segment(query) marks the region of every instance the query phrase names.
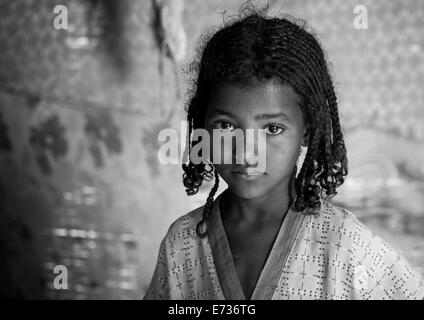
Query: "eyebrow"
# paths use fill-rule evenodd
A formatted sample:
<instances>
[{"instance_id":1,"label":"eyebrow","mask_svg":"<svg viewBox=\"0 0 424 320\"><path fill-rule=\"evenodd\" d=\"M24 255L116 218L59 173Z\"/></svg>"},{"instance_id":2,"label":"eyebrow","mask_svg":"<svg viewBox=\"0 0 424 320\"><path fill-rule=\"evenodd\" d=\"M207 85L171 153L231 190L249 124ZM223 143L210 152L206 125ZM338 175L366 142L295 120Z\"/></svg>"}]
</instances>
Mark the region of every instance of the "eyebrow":
<instances>
[{"instance_id":1,"label":"eyebrow","mask_svg":"<svg viewBox=\"0 0 424 320\"><path fill-rule=\"evenodd\" d=\"M254 120L257 121L261 120L270 119L280 118L287 121L291 121L290 117L285 113L283 112L279 112L279 113L259 114L254 117ZM213 115L225 115L234 118L236 118L236 116L230 112L219 109L213 109L212 114Z\"/></svg>"},{"instance_id":2,"label":"eyebrow","mask_svg":"<svg viewBox=\"0 0 424 320\"><path fill-rule=\"evenodd\" d=\"M259 120L269 119L282 118L283 120L290 121L290 117L286 114L283 112L278 112L280 113L266 114L260 114L255 116L254 118L256 121Z\"/></svg>"}]
</instances>

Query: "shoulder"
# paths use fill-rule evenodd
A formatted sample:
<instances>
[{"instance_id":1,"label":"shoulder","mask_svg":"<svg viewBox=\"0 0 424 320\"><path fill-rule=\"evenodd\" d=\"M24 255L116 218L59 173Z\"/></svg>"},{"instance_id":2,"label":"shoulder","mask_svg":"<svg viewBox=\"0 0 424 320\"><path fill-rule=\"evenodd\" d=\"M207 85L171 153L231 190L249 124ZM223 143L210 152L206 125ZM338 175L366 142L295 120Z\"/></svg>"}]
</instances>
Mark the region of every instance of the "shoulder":
<instances>
[{"instance_id":1,"label":"shoulder","mask_svg":"<svg viewBox=\"0 0 424 320\"><path fill-rule=\"evenodd\" d=\"M391 247L385 240L378 236L370 229L355 217L353 213L346 209L332 204L326 200L322 200L320 210L308 221L320 230L318 235L321 239L326 241L328 256L344 257L348 263L354 265L354 273L353 278L366 285L364 292L364 298L378 299L382 297L397 299L405 299L420 298L424 295L423 278L398 251Z\"/></svg>"},{"instance_id":2,"label":"shoulder","mask_svg":"<svg viewBox=\"0 0 424 320\"><path fill-rule=\"evenodd\" d=\"M203 206L181 216L172 222L161 242L158 255L156 267L152 279L151 283L144 298L148 300L153 299L170 299L176 286L175 281L181 281L177 278L180 276L183 277L182 270L188 267L183 264L189 259L186 259L187 253L192 254L195 247L196 235L195 228L203 213ZM180 292L176 294L180 298Z\"/></svg>"},{"instance_id":3,"label":"shoulder","mask_svg":"<svg viewBox=\"0 0 424 320\"><path fill-rule=\"evenodd\" d=\"M321 208L318 213L314 215L313 222L321 227L321 236L325 236L329 243L333 243L337 241L343 246L343 248L351 253L353 258L359 262L366 263L368 258L372 260L380 254L384 253L397 254L395 250L389 246L387 242L378 236L368 227L363 223L350 211L342 207L333 204L325 200L321 200Z\"/></svg>"},{"instance_id":4,"label":"shoulder","mask_svg":"<svg viewBox=\"0 0 424 320\"><path fill-rule=\"evenodd\" d=\"M321 199L321 205L320 209L309 214L309 219L307 219L311 228L319 232L322 236L326 236L330 237L335 236L339 237L343 236L352 240L352 245L357 243L359 240L366 241L375 237L375 234L366 226L350 211L342 207L333 204L326 200Z\"/></svg>"},{"instance_id":5,"label":"shoulder","mask_svg":"<svg viewBox=\"0 0 424 320\"><path fill-rule=\"evenodd\" d=\"M165 236L162 241L161 246L164 249L169 249L180 250L184 247L198 240L196 233L196 226L200 221L202 217L204 206L201 206L181 216L175 220L171 223Z\"/></svg>"},{"instance_id":6,"label":"shoulder","mask_svg":"<svg viewBox=\"0 0 424 320\"><path fill-rule=\"evenodd\" d=\"M204 206L201 206L181 216L172 222L169 228L168 233L170 236L175 236L176 234L183 233L189 233L195 232L195 229L199 221L201 220L203 212Z\"/></svg>"},{"instance_id":7,"label":"shoulder","mask_svg":"<svg viewBox=\"0 0 424 320\"><path fill-rule=\"evenodd\" d=\"M306 226L315 239L320 239L320 241L325 242L327 251L338 251L342 250L345 255L350 257L355 260L360 261L369 249L378 250L385 245L384 241L379 238L350 211L342 207L333 204L326 200L321 199L321 208L308 216ZM374 245L370 246L371 242Z\"/></svg>"}]
</instances>

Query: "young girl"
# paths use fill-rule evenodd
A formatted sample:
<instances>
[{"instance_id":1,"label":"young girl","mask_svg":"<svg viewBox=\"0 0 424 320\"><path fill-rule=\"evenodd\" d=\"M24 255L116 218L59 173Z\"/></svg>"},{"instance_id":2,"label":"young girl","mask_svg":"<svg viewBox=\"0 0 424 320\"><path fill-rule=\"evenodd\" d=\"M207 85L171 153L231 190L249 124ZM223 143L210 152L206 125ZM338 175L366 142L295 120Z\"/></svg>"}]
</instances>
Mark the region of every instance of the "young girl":
<instances>
[{"instance_id":1,"label":"young girl","mask_svg":"<svg viewBox=\"0 0 424 320\"><path fill-rule=\"evenodd\" d=\"M422 299L424 295L423 278L415 272L402 257L346 210L333 205L325 199L334 196L347 175L346 151L338 115L337 100L322 49L316 39L302 27L286 18L269 18L260 13L251 13L216 32L204 47L199 64L195 91L188 106L189 136L194 129L203 128L210 132L219 129L230 134L237 129L264 129L266 134L266 166L264 171L257 170L257 158L245 151L241 163L234 160L231 164L193 163L184 164L184 184L189 195L195 194L204 179L214 178L215 182L205 205L177 219L171 226L161 244L156 267L145 299ZM220 177L228 184L228 188L214 199ZM302 146L307 147L305 159L299 171L296 166ZM188 142L190 151L197 142L192 139ZM232 158L241 157L231 149Z\"/></svg>"}]
</instances>

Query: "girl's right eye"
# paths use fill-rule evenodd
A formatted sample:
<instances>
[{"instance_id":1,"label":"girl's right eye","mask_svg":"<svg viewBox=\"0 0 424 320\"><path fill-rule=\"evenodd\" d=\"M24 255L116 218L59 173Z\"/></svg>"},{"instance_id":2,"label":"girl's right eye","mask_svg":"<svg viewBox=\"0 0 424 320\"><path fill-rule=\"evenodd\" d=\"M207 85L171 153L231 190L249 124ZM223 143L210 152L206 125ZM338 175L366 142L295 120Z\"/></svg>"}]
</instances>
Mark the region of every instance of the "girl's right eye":
<instances>
[{"instance_id":1,"label":"girl's right eye","mask_svg":"<svg viewBox=\"0 0 424 320\"><path fill-rule=\"evenodd\" d=\"M218 121L214 123L214 129L219 129L223 131L233 131L234 129L234 127L230 122L226 121Z\"/></svg>"}]
</instances>

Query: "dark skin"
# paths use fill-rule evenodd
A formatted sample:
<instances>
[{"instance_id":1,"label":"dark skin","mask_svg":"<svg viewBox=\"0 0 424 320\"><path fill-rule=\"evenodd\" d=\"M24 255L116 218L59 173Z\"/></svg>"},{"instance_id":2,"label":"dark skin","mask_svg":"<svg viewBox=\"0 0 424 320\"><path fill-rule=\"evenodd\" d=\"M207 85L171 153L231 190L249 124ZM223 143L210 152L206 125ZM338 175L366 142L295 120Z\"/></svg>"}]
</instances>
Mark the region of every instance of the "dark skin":
<instances>
[{"instance_id":1,"label":"dark skin","mask_svg":"<svg viewBox=\"0 0 424 320\"><path fill-rule=\"evenodd\" d=\"M281 84L278 80L268 80L270 81L257 83L247 88L228 83L217 86L208 107L205 120L206 127L212 134L212 129L221 129L231 131L237 128L244 130L249 129L266 129L266 168L264 173L256 176L242 175L236 172L253 166L248 160L251 155L245 155L245 162L241 166L234 161L230 164L215 164L216 170L228 185L228 189L224 192L221 203L222 218L238 275L242 288L247 298L251 297L261 271L267 259L287 210L292 202L294 193L294 169L300 153L301 145L307 146L307 131L299 104L299 98L290 86ZM235 148L232 153L235 157Z\"/></svg>"},{"instance_id":2,"label":"dark skin","mask_svg":"<svg viewBox=\"0 0 424 320\"><path fill-rule=\"evenodd\" d=\"M237 196L231 193L231 189L227 189L224 193L221 202L221 212L224 213L222 218L224 226L230 246L235 266L239 280L246 298L251 297L259 277L261 270L265 264L280 227L284 218L282 214L287 212L289 202L283 199L280 204L282 206L287 203L283 210L278 206L272 208L271 210L275 211L275 218L260 219L252 221L247 221L244 219L232 219L227 217L235 215L241 212L240 203L237 202ZM241 206L246 205L244 202Z\"/></svg>"}]
</instances>

